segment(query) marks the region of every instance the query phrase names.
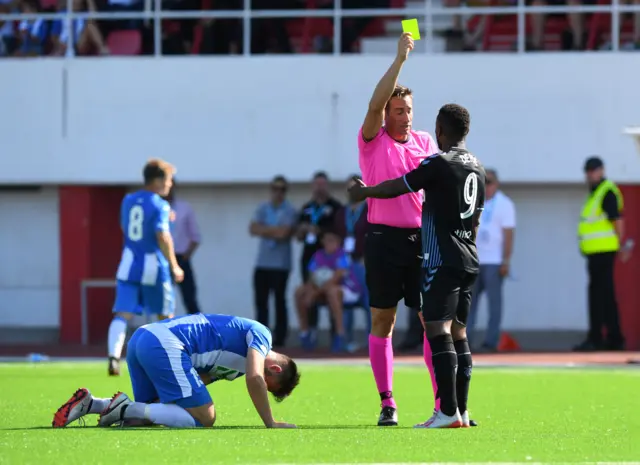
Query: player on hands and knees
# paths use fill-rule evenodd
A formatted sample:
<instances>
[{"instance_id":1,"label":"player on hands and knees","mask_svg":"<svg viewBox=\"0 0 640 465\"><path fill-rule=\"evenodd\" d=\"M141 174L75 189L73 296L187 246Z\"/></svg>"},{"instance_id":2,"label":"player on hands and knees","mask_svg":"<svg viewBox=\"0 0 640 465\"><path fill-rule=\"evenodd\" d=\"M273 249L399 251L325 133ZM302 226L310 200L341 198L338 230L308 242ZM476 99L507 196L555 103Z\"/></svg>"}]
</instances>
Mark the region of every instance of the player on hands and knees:
<instances>
[{"instance_id":1,"label":"player on hands and knees","mask_svg":"<svg viewBox=\"0 0 640 465\"><path fill-rule=\"evenodd\" d=\"M451 428L470 425L467 403L472 367L472 359L467 339L465 326L471 303L471 290L480 269L475 241L481 212L484 207L485 193L485 171L479 160L466 149L465 140L469 130L470 120L468 111L459 105L449 104L441 108L436 121L436 135L438 144L442 151L438 155L425 159L418 168L401 177L368 187L361 181L350 189L356 199L373 198L386 199L424 190L422 229L422 314L431 349L440 405L431 418L416 428Z\"/></svg>"},{"instance_id":2,"label":"player on hands and knees","mask_svg":"<svg viewBox=\"0 0 640 465\"><path fill-rule=\"evenodd\" d=\"M100 413L98 425L106 427L115 424L153 424L179 428L204 426L212 427L216 418L216 413L206 385L219 380L232 380L245 376L247 390L264 425L269 428L292 428L296 425L274 421L268 397L269 391L279 403L290 395L299 382L300 376L295 362L288 356L271 351L272 343L271 333L264 325L252 320L227 315L199 314L179 317L146 325L136 330L127 347L127 361L135 402L121 391L109 399L93 398L87 389L80 389L54 414L53 427L63 427L89 413Z\"/></svg>"},{"instance_id":3,"label":"player on hands and knees","mask_svg":"<svg viewBox=\"0 0 640 465\"><path fill-rule=\"evenodd\" d=\"M378 426L394 426L398 424L397 409L392 390L393 378L393 358L392 335L395 324L398 301L403 300L406 306L418 310L420 305L421 240L420 235L422 200L421 193L410 193L396 199L380 200L373 198L368 201L368 221L370 225L365 243L364 258L366 270L366 282L369 293L372 326L369 338L369 358L382 406L378 422ZM359 163L364 181L369 184L376 184L385 180L401 176L418 167L422 160L437 152L437 147L432 137L426 132L413 130L413 98L411 90L397 84L400 72L414 44L411 34L405 33L399 38L397 56L374 90L358 139Z\"/></svg>"},{"instance_id":4,"label":"player on hands and knees","mask_svg":"<svg viewBox=\"0 0 640 465\"><path fill-rule=\"evenodd\" d=\"M125 340L128 321L142 309L163 319L173 317L175 304L171 275L179 283L183 278L183 273L176 260L172 237L169 230L170 214L170 205L164 198L171 189L175 168L164 160L152 159L145 166L143 171L144 188L128 195L122 201L120 216L120 222L124 237L124 246L121 260L116 275L117 280L115 301L113 310L114 316L108 331L109 375L120 375L119 363Z\"/></svg>"}]
</instances>

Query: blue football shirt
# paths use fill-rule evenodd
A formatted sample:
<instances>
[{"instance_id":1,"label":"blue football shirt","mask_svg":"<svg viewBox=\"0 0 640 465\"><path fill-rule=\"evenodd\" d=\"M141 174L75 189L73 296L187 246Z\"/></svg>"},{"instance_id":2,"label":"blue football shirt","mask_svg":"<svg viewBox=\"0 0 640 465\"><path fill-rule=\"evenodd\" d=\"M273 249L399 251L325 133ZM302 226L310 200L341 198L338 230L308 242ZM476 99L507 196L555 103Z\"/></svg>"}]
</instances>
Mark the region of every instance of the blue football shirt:
<instances>
[{"instance_id":1,"label":"blue football shirt","mask_svg":"<svg viewBox=\"0 0 640 465\"><path fill-rule=\"evenodd\" d=\"M169 232L170 205L157 194L144 190L142 190L126 195L121 204L120 222L124 237L124 244L122 256L116 275L118 280L152 286L171 281L169 264L158 244L157 232Z\"/></svg>"},{"instance_id":2,"label":"blue football shirt","mask_svg":"<svg viewBox=\"0 0 640 465\"><path fill-rule=\"evenodd\" d=\"M272 347L272 338L270 330L259 322L241 317L218 314L197 314L177 317L159 322L153 324L164 325L182 343L183 349L190 358L194 368L199 373L206 373L215 381L223 379L232 380L244 375L246 371L246 361L249 350L255 350L265 358Z\"/></svg>"}]
</instances>

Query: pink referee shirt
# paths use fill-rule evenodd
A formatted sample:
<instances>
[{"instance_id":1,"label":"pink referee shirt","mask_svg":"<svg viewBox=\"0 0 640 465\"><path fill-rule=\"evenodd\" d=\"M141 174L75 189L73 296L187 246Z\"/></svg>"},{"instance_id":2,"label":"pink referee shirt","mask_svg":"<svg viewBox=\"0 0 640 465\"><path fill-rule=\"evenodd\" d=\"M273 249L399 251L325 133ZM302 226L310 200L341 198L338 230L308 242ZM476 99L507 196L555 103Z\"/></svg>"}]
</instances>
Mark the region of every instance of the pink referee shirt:
<instances>
[{"instance_id":1,"label":"pink referee shirt","mask_svg":"<svg viewBox=\"0 0 640 465\"><path fill-rule=\"evenodd\" d=\"M372 141L365 142L361 128L358 134L359 162L363 180L368 185L375 185L387 180L398 178L418 167L423 159L438 152L438 148L434 140L427 132L419 131L411 131L409 139L403 143L395 141L386 131L383 126ZM378 224L401 228L419 228L421 224L422 202L422 192L409 193L393 199L368 199L368 222L374 224Z\"/></svg>"}]
</instances>

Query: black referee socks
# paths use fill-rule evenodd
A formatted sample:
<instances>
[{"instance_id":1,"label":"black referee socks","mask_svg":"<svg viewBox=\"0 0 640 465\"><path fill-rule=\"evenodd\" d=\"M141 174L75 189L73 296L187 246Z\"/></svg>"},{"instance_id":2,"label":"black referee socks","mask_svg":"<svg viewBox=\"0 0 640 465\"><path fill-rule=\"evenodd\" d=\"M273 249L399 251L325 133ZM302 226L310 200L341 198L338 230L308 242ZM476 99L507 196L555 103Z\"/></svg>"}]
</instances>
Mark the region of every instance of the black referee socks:
<instances>
[{"instance_id":1,"label":"black referee socks","mask_svg":"<svg viewBox=\"0 0 640 465\"><path fill-rule=\"evenodd\" d=\"M463 339L455 342L454 344L457 355L458 366L456 380L456 388L457 402L460 413L464 413L467 409L468 396L472 370L472 357L467 339Z\"/></svg>"},{"instance_id":2,"label":"black referee socks","mask_svg":"<svg viewBox=\"0 0 640 465\"><path fill-rule=\"evenodd\" d=\"M438 387L438 393L440 400L440 409L446 415L453 416L458 408L458 404L456 394L456 372L458 359L451 334L444 334L429 339L432 355L432 359L436 380Z\"/></svg>"}]
</instances>

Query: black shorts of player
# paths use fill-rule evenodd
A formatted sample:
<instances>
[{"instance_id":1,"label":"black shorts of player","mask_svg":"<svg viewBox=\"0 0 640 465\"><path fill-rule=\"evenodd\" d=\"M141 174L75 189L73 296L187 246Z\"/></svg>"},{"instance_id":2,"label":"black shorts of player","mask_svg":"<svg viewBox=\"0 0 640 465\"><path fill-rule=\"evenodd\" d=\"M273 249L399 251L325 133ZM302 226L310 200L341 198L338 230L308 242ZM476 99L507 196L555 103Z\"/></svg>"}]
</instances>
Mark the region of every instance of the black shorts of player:
<instances>
[{"instance_id":1,"label":"black shorts of player","mask_svg":"<svg viewBox=\"0 0 640 465\"><path fill-rule=\"evenodd\" d=\"M454 320L462 326L466 326L471 305L472 289L478 274L459 269L448 267L441 267L433 269L423 269L422 302L422 314L425 322L432 322Z\"/></svg>"},{"instance_id":2,"label":"black shorts of player","mask_svg":"<svg viewBox=\"0 0 640 465\"><path fill-rule=\"evenodd\" d=\"M364 255L366 274L366 282L369 293L370 307L385 309L396 307L399 301L404 299L405 306L418 309L420 304L421 250L421 230L414 228L397 228L384 225L371 224L366 237Z\"/></svg>"}]
</instances>

